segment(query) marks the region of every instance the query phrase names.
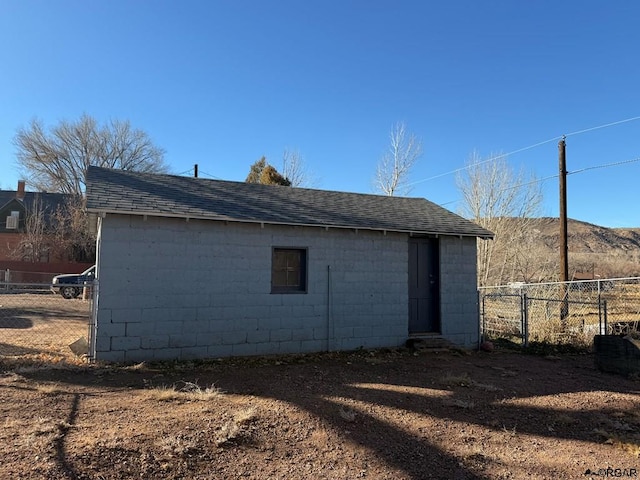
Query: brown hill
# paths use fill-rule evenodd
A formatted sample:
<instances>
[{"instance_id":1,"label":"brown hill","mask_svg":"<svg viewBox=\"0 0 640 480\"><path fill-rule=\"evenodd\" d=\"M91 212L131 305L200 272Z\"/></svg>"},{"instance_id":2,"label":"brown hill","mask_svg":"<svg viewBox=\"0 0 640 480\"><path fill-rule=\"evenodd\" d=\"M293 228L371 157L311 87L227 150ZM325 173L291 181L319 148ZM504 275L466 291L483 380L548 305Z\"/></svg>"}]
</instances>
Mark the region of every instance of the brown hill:
<instances>
[{"instance_id":1,"label":"brown hill","mask_svg":"<svg viewBox=\"0 0 640 480\"><path fill-rule=\"evenodd\" d=\"M569 219L568 226L569 270L571 275L577 274L590 274L596 277L604 278L634 276L640 276L640 228L608 228L576 220ZM560 232L559 218L534 218L532 227L534 244L541 246L542 255L559 256Z\"/></svg>"}]
</instances>

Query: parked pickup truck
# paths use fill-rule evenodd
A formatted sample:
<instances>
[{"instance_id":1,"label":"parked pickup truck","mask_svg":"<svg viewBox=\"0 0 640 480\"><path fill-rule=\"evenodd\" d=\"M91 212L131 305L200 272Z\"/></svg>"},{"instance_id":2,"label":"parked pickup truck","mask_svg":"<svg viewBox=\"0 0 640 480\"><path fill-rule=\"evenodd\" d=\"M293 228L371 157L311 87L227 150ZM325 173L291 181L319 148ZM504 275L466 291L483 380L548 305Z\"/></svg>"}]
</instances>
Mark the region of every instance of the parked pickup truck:
<instances>
[{"instance_id":1,"label":"parked pickup truck","mask_svg":"<svg viewBox=\"0 0 640 480\"><path fill-rule=\"evenodd\" d=\"M59 293L66 299L72 299L79 296L85 284L94 280L95 276L95 265L80 274L66 274L55 276L52 280L52 286L51 288L54 293Z\"/></svg>"}]
</instances>

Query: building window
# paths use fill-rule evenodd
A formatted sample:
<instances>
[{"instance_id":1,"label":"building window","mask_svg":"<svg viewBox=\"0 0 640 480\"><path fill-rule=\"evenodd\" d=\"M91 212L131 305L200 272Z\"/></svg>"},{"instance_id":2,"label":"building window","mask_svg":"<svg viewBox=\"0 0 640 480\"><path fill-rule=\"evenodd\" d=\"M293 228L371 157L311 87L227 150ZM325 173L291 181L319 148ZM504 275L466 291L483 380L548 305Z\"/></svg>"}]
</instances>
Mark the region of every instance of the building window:
<instances>
[{"instance_id":1,"label":"building window","mask_svg":"<svg viewBox=\"0 0 640 480\"><path fill-rule=\"evenodd\" d=\"M303 248L274 248L272 255L272 270L271 293L306 293L307 289L307 250Z\"/></svg>"},{"instance_id":2,"label":"building window","mask_svg":"<svg viewBox=\"0 0 640 480\"><path fill-rule=\"evenodd\" d=\"M6 221L5 228L8 230L17 230L19 227L19 211L11 211L11 215L6 217Z\"/></svg>"}]
</instances>

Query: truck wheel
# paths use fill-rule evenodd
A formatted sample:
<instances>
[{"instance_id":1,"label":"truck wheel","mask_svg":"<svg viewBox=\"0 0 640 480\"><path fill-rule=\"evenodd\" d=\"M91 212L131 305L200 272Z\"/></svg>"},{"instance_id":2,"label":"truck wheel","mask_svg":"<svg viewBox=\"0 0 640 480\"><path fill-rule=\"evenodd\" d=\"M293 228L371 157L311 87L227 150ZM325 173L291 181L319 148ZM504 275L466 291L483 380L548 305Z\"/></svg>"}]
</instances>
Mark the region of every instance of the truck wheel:
<instances>
[{"instance_id":1,"label":"truck wheel","mask_svg":"<svg viewBox=\"0 0 640 480\"><path fill-rule=\"evenodd\" d=\"M70 286L60 287L60 293L64 299L71 299L76 298L79 294L80 293L78 288L72 287Z\"/></svg>"}]
</instances>

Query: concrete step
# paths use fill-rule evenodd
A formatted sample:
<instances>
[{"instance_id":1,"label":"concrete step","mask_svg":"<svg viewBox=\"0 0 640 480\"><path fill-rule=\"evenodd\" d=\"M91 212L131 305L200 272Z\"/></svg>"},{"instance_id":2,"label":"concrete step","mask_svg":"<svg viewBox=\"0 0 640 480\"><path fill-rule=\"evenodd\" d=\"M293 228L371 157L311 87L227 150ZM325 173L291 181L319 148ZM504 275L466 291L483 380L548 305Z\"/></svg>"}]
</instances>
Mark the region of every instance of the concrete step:
<instances>
[{"instance_id":1,"label":"concrete step","mask_svg":"<svg viewBox=\"0 0 640 480\"><path fill-rule=\"evenodd\" d=\"M411 337L406 342L406 347L416 350L427 350L432 351L437 350L439 351L457 348L453 343L441 336L427 336L423 337Z\"/></svg>"}]
</instances>

